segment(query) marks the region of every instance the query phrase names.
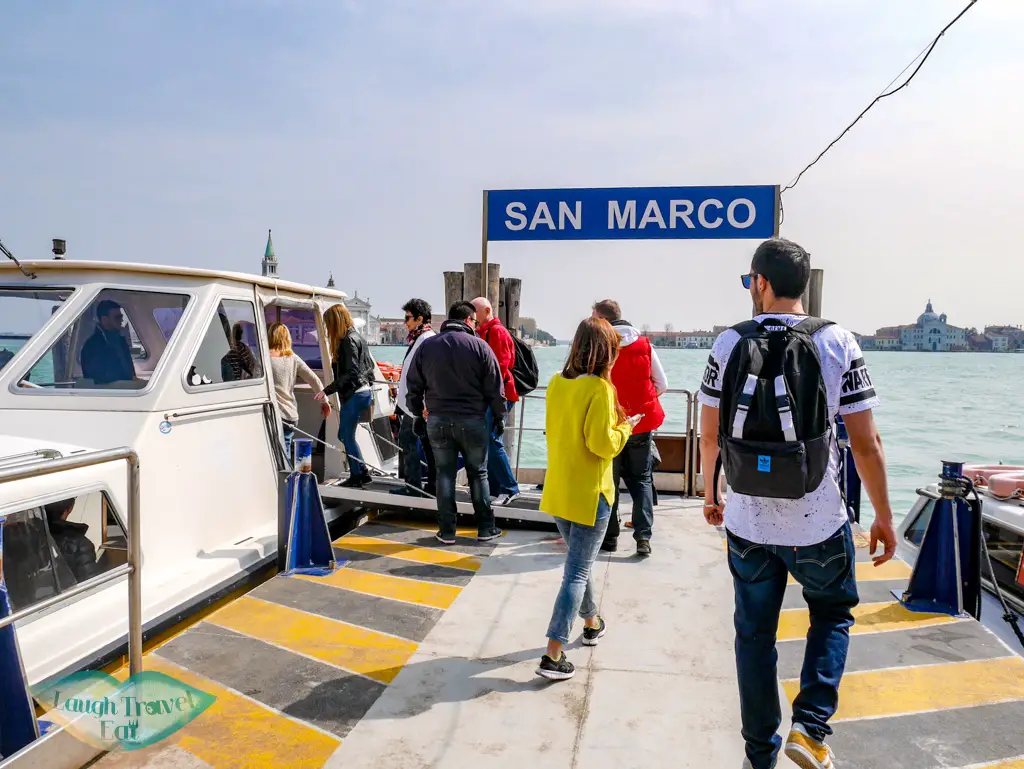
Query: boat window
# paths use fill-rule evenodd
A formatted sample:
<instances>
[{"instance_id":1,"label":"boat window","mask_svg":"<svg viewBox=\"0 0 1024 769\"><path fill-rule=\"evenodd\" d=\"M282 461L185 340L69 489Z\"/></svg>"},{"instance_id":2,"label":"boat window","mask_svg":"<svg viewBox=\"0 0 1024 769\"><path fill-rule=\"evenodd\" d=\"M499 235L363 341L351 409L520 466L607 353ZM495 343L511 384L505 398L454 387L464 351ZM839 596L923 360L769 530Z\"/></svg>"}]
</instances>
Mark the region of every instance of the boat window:
<instances>
[{"instance_id":1,"label":"boat window","mask_svg":"<svg viewBox=\"0 0 1024 769\"><path fill-rule=\"evenodd\" d=\"M929 500L921 509L905 531L905 539L920 548L935 505L935 500Z\"/></svg>"},{"instance_id":2,"label":"boat window","mask_svg":"<svg viewBox=\"0 0 1024 769\"><path fill-rule=\"evenodd\" d=\"M220 302L188 371L187 379L189 386L198 387L249 380L260 380L263 376L263 372L254 305L249 301L224 299Z\"/></svg>"},{"instance_id":3,"label":"boat window","mask_svg":"<svg viewBox=\"0 0 1024 769\"><path fill-rule=\"evenodd\" d=\"M167 348L170 336L160 324L157 312L171 313L175 320L169 329L172 335L189 300L187 295L150 291L104 289L33 366L19 384L22 388L55 391L110 391L141 390L149 384L157 365Z\"/></svg>"},{"instance_id":4,"label":"boat window","mask_svg":"<svg viewBox=\"0 0 1024 769\"><path fill-rule=\"evenodd\" d=\"M265 320L268 327L275 322L281 322L288 327L292 339L293 351L314 370L322 370L323 366L315 313L313 309L297 309L268 306L265 311Z\"/></svg>"},{"instance_id":5,"label":"boat window","mask_svg":"<svg viewBox=\"0 0 1024 769\"><path fill-rule=\"evenodd\" d=\"M0 522L0 573L15 612L57 595L127 561L125 530L104 492L96 491L31 508L9 515Z\"/></svg>"},{"instance_id":6,"label":"boat window","mask_svg":"<svg viewBox=\"0 0 1024 769\"><path fill-rule=\"evenodd\" d=\"M983 525L983 535L991 557L994 574L986 574L990 577L994 576L999 585L1020 597L1024 598L1024 547L1024 536L996 523L985 521ZM989 572L986 566L985 572Z\"/></svg>"},{"instance_id":7,"label":"boat window","mask_svg":"<svg viewBox=\"0 0 1024 769\"><path fill-rule=\"evenodd\" d=\"M72 290L55 289L33 290L18 288L0 288L0 369L4 368L16 354L55 312L59 309L71 294Z\"/></svg>"}]
</instances>

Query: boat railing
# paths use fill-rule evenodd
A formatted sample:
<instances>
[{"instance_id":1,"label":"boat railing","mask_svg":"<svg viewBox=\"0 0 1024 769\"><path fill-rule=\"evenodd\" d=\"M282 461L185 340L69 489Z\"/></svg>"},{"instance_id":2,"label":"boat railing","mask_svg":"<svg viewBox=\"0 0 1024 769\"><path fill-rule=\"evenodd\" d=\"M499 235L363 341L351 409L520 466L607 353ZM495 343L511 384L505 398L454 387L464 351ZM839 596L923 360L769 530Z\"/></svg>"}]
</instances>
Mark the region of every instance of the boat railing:
<instances>
[{"instance_id":1,"label":"boat railing","mask_svg":"<svg viewBox=\"0 0 1024 769\"><path fill-rule=\"evenodd\" d=\"M0 630L59 604L74 604L106 585L127 576L129 597L128 616L128 652L130 675L142 672L142 625L139 462L136 451L123 447L54 458L0 469L0 484L50 475L112 462L126 461L128 465L128 501L127 562L60 593L0 619ZM0 520L9 515L0 513Z\"/></svg>"},{"instance_id":2,"label":"boat railing","mask_svg":"<svg viewBox=\"0 0 1024 769\"><path fill-rule=\"evenodd\" d=\"M684 452L682 493L687 496L696 494L697 461L698 457L696 442L696 428L698 421L696 412L697 402L693 392L687 389L673 388L665 391L662 395L676 395L685 397L685 427L683 431L673 430L655 430L654 437L682 438L684 442ZM544 427L526 427L526 418L527 405L530 400L543 400L546 396L546 387L539 387L519 400L518 426L514 428L517 433L514 475L519 476L524 432L544 432Z\"/></svg>"},{"instance_id":3,"label":"boat railing","mask_svg":"<svg viewBox=\"0 0 1024 769\"><path fill-rule=\"evenodd\" d=\"M44 459L56 459L62 456L61 452L55 449L45 448L42 449L10 455L0 457L0 467L7 466L19 465Z\"/></svg>"}]
</instances>

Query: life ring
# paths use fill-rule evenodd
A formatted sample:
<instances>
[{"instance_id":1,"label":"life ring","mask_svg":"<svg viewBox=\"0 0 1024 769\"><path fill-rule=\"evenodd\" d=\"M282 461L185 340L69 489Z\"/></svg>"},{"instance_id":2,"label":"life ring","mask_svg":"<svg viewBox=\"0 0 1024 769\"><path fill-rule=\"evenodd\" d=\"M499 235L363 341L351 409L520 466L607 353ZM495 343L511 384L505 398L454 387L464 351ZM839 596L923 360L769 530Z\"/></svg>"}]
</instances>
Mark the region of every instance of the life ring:
<instances>
[{"instance_id":1,"label":"life ring","mask_svg":"<svg viewBox=\"0 0 1024 769\"><path fill-rule=\"evenodd\" d=\"M965 466L963 471L965 476L971 479L977 487L985 489L993 496L1001 499L1024 498L1024 466L994 465L981 465L977 466Z\"/></svg>"}]
</instances>

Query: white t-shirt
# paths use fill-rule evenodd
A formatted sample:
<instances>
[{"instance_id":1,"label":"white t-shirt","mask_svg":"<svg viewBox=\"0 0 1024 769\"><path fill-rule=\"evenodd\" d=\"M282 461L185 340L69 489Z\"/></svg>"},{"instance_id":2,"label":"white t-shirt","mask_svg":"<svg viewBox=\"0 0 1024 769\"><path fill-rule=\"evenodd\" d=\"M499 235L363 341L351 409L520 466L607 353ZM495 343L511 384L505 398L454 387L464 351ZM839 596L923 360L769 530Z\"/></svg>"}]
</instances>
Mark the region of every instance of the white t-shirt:
<instances>
[{"instance_id":1,"label":"white t-shirt","mask_svg":"<svg viewBox=\"0 0 1024 769\"><path fill-rule=\"evenodd\" d=\"M831 536L849 520L842 501L838 479L838 448L833 440L830 450L828 471L820 486L814 491L797 500L752 497L732 492L728 494L724 516L726 528L737 536L759 544L802 546L818 544ZM861 351L853 335L835 324L818 331L813 337L819 353L827 395L829 418L834 424L835 416L855 413L876 407L879 403ZM698 399L701 404L718 409L720 402L722 379L732 351L740 337L736 331L729 329L717 338L708 361ZM805 316L782 314L761 314L755 319L778 318L791 327L797 325Z\"/></svg>"}]
</instances>

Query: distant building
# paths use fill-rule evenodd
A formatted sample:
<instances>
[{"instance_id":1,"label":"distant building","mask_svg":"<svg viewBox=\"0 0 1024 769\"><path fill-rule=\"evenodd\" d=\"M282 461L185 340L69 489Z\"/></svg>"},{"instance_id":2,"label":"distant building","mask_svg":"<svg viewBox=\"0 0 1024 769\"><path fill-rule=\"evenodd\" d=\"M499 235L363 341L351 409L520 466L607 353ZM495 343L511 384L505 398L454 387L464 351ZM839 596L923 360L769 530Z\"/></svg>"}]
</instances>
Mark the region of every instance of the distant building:
<instances>
[{"instance_id":1,"label":"distant building","mask_svg":"<svg viewBox=\"0 0 1024 769\"><path fill-rule=\"evenodd\" d=\"M380 344L381 332L380 319L372 315L371 311L372 307L368 298L360 298L357 290L352 297L347 298L344 302L360 332L369 344ZM360 319L362 323L358 323Z\"/></svg>"},{"instance_id":2,"label":"distant building","mask_svg":"<svg viewBox=\"0 0 1024 769\"><path fill-rule=\"evenodd\" d=\"M278 278L278 263L275 254L270 230L268 230L268 235L264 257L262 261L262 268L261 273L263 277Z\"/></svg>"},{"instance_id":3,"label":"distant building","mask_svg":"<svg viewBox=\"0 0 1024 769\"><path fill-rule=\"evenodd\" d=\"M945 314L936 313L929 299L924 312L919 316L915 324L877 328L875 334L862 337L861 344L863 349L868 350L890 351L894 350L934 352L964 350L968 350L968 335L966 329L950 325Z\"/></svg>"},{"instance_id":4,"label":"distant building","mask_svg":"<svg viewBox=\"0 0 1024 769\"><path fill-rule=\"evenodd\" d=\"M946 314L938 314L934 312L930 299L923 314L919 316L916 324L903 326L900 331L901 350L910 351L939 351L962 350L967 349L966 329L948 325Z\"/></svg>"},{"instance_id":5,"label":"distant building","mask_svg":"<svg viewBox=\"0 0 1024 769\"><path fill-rule=\"evenodd\" d=\"M982 337L991 343L992 352L1009 352L1024 348L1024 328L1012 326L986 326Z\"/></svg>"},{"instance_id":6,"label":"distant building","mask_svg":"<svg viewBox=\"0 0 1024 769\"><path fill-rule=\"evenodd\" d=\"M653 331L644 332L644 336L648 338L654 347L685 349L711 349L718 334L714 331L706 331L701 330L692 332L684 331L665 331L661 332Z\"/></svg>"}]
</instances>

